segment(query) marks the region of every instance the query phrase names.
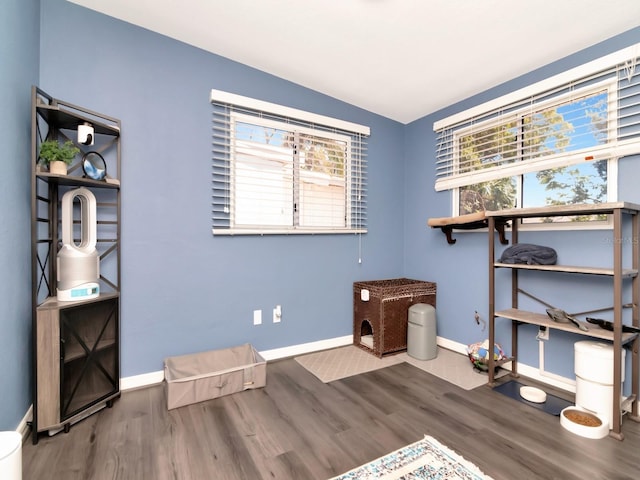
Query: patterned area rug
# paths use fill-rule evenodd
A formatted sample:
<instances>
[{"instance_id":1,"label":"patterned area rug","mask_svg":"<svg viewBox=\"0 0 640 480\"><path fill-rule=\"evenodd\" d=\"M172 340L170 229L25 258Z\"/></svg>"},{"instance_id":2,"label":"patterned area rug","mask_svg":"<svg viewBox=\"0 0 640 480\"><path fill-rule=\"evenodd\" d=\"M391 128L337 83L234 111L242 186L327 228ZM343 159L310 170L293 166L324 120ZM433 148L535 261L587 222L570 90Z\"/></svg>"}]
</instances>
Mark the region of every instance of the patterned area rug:
<instances>
[{"instance_id":1,"label":"patterned area rug","mask_svg":"<svg viewBox=\"0 0 640 480\"><path fill-rule=\"evenodd\" d=\"M426 435L424 439L409 445L367 464L335 477L330 480L354 480L371 479L394 480L413 480L424 479L451 480L455 479L474 480L492 480L489 476L485 475L479 468L433 438Z\"/></svg>"},{"instance_id":2,"label":"patterned area rug","mask_svg":"<svg viewBox=\"0 0 640 480\"><path fill-rule=\"evenodd\" d=\"M487 374L475 371L467 356L439 347L436 358L424 361L411 357L405 352L393 355L386 356L381 359L353 345L322 351L296 357L296 361L318 378L325 383L396 364L405 362L467 390L486 384L488 379Z\"/></svg>"}]
</instances>

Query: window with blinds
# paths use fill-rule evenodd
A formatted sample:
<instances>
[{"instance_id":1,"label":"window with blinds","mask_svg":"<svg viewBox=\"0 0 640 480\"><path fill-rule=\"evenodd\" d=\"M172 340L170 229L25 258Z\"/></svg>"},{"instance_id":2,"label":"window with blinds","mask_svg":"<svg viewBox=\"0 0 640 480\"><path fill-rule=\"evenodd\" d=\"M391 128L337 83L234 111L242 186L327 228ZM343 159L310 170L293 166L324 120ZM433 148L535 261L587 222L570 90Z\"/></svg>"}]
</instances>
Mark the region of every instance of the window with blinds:
<instances>
[{"instance_id":1,"label":"window with blinds","mask_svg":"<svg viewBox=\"0 0 640 480\"><path fill-rule=\"evenodd\" d=\"M214 90L210 96L213 107L213 173L212 187L213 234L366 233L367 209L366 172L366 140L369 134L368 127Z\"/></svg>"},{"instance_id":2,"label":"window with blinds","mask_svg":"<svg viewBox=\"0 0 640 480\"><path fill-rule=\"evenodd\" d=\"M583 203L599 203L616 200L617 158L640 153L640 72L636 68L638 47L633 47L457 115L433 124L437 133L436 174L436 191L449 190L453 191L453 215L460 215L483 210ZM589 218L557 219L542 221L582 221L603 219Z\"/></svg>"}]
</instances>

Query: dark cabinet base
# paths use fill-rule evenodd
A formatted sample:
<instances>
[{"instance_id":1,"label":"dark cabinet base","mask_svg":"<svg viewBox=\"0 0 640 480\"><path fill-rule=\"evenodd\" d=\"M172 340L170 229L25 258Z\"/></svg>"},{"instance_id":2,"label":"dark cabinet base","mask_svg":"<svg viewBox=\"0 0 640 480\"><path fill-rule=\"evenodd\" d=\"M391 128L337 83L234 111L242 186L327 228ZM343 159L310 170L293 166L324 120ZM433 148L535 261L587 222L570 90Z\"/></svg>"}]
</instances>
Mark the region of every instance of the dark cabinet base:
<instances>
[{"instance_id":1,"label":"dark cabinet base","mask_svg":"<svg viewBox=\"0 0 640 480\"><path fill-rule=\"evenodd\" d=\"M38 360L37 409L37 431L59 432L105 406L112 405L113 399L119 396L119 299L116 293L88 301L78 302L59 302L52 298L39 307L37 313Z\"/></svg>"}]
</instances>

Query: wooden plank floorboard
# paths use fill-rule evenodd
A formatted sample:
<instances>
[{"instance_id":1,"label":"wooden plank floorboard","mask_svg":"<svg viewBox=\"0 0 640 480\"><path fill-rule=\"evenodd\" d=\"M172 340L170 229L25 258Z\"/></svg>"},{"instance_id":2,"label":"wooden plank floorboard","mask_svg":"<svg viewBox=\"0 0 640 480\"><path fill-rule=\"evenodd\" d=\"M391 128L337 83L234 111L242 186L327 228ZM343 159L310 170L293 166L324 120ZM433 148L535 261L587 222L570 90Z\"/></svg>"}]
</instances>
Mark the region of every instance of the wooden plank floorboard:
<instances>
[{"instance_id":1,"label":"wooden plank floorboard","mask_svg":"<svg viewBox=\"0 0 640 480\"><path fill-rule=\"evenodd\" d=\"M584 439L560 427L559 419L507 397L484 386L467 391L405 363L324 384L292 359L268 363L266 388L240 393L168 411L166 407L166 393L163 384L124 393L111 409L105 409L71 427L70 432L49 437L41 434L38 446L26 441L23 446L23 478L31 480L209 480L324 480L368 462L429 434L473 463L496 480L530 479L609 480L637 479L640 475L640 424L625 419L623 426L625 440L621 442L609 437L599 440Z\"/></svg>"}]
</instances>

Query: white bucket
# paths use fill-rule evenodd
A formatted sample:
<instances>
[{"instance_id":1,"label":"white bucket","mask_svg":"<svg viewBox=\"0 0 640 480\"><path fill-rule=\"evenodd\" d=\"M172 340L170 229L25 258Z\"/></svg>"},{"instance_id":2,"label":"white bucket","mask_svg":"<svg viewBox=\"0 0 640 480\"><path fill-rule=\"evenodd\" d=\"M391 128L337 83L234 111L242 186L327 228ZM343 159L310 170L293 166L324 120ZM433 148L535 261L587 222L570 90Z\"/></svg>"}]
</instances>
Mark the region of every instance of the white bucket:
<instances>
[{"instance_id":1,"label":"white bucket","mask_svg":"<svg viewBox=\"0 0 640 480\"><path fill-rule=\"evenodd\" d=\"M7 480L22 480L22 457L21 453L22 437L18 432L12 431L0 432L0 479Z\"/></svg>"},{"instance_id":2,"label":"white bucket","mask_svg":"<svg viewBox=\"0 0 640 480\"><path fill-rule=\"evenodd\" d=\"M613 420L612 416L614 391L614 378L613 371L614 353L613 346L609 343L589 341L580 341L575 343L576 406L595 414L608 425L610 429L613 428ZM621 379L623 382L625 375L625 350L621 350ZM622 400L622 384L621 389L618 393L620 403Z\"/></svg>"}]
</instances>

